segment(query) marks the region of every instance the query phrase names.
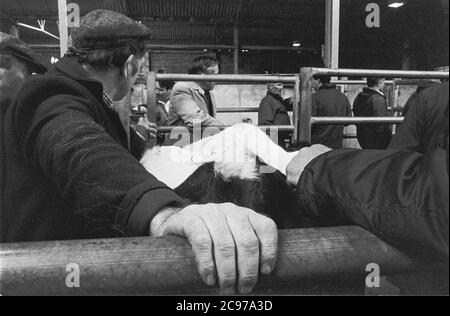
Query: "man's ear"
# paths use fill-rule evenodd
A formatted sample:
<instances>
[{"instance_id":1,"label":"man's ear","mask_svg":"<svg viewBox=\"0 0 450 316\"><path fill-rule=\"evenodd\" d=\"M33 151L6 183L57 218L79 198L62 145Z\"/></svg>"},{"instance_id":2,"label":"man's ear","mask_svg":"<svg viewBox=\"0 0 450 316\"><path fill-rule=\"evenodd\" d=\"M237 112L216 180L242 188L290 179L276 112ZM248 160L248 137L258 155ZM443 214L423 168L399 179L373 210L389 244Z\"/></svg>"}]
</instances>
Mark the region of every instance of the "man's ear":
<instances>
[{"instance_id":1,"label":"man's ear","mask_svg":"<svg viewBox=\"0 0 450 316\"><path fill-rule=\"evenodd\" d=\"M130 55L123 66L122 73L125 78L128 78L134 76L138 71L138 62L135 57L134 55Z\"/></svg>"}]
</instances>

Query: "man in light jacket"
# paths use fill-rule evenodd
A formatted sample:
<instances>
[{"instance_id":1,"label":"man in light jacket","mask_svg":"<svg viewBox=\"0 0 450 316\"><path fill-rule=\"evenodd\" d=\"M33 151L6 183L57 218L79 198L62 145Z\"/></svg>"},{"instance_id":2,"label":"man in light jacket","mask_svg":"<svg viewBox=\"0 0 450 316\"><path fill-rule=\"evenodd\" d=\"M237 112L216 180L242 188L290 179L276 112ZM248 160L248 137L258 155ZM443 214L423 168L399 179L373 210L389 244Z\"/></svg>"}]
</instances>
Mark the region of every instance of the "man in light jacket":
<instances>
[{"instance_id":1,"label":"man in light jacket","mask_svg":"<svg viewBox=\"0 0 450 316\"><path fill-rule=\"evenodd\" d=\"M211 91L214 87L214 82L179 82L174 85L171 95L170 102L168 125L173 126L182 126L193 127L194 122L201 123L201 127L216 126L223 126L223 123L216 119L216 109L213 95ZM189 74L197 74L214 75L219 73L218 60L208 56L201 56L194 59L189 68Z\"/></svg>"}]
</instances>

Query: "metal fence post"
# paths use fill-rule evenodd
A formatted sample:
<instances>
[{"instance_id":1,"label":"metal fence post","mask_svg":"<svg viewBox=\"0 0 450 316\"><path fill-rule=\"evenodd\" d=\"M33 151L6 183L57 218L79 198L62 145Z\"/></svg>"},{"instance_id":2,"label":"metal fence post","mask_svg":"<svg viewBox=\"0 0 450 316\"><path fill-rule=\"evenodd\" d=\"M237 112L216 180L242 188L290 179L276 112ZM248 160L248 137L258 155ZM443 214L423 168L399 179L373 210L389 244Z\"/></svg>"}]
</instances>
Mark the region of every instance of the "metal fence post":
<instances>
[{"instance_id":1,"label":"metal fence post","mask_svg":"<svg viewBox=\"0 0 450 316\"><path fill-rule=\"evenodd\" d=\"M294 87L293 108L293 119L294 131L292 139L292 141L294 144L298 141L299 133L298 126L299 128L299 106L301 98L300 91L301 88L300 83L300 76L296 76L295 79Z\"/></svg>"},{"instance_id":2,"label":"metal fence post","mask_svg":"<svg viewBox=\"0 0 450 316\"><path fill-rule=\"evenodd\" d=\"M298 129L299 133L298 137L298 141L301 142L311 143L311 130L312 100L312 84L313 68L301 68L300 72L301 80L301 88L300 111Z\"/></svg>"},{"instance_id":3,"label":"metal fence post","mask_svg":"<svg viewBox=\"0 0 450 316\"><path fill-rule=\"evenodd\" d=\"M391 116L396 117L397 117L397 113L398 114L396 110L398 107L398 87L396 83L397 79L393 79L393 83L391 87L391 104L392 112ZM394 134L394 136L397 132L397 127L398 126L394 125L392 127L392 134Z\"/></svg>"},{"instance_id":4,"label":"metal fence post","mask_svg":"<svg viewBox=\"0 0 450 316\"><path fill-rule=\"evenodd\" d=\"M147 117L150 122L155 123L157 122L157 106L156 87L157 81L156 76L156 72L149 71L147 75ZM149 145L152 149L156 144L156 139L150 139L149 141Z\"/></svg>"}]
</instances>

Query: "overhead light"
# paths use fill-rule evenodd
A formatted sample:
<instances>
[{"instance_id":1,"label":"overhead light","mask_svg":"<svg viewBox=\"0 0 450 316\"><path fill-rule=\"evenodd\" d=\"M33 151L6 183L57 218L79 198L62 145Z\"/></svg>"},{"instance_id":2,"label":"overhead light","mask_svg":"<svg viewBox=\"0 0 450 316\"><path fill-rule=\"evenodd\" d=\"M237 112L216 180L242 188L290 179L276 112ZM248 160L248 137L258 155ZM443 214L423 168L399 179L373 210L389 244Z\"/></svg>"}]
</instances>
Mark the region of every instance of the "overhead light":
<instances>
[{"instance_id":1,"label":"overhead light","mask_svg":"<svg viewBox=\"0 0 450 316\"><path fill-rule=\"evenodd\" d=\"M292 44L293 47L300 47L301 45L301 43L300 42L296 40L296 42L295 40Z\"/></svg>"},{"instance_id":2,"label":"overhead light","mask_svg":"<svg viewBox=\"0 0 450 316\"><path fill-rule=\"evenodd\" d=\"M393 0L389 0L388 5L391 8L399 8L405 5L405 1Z\"/></svg>"}]
</instances>

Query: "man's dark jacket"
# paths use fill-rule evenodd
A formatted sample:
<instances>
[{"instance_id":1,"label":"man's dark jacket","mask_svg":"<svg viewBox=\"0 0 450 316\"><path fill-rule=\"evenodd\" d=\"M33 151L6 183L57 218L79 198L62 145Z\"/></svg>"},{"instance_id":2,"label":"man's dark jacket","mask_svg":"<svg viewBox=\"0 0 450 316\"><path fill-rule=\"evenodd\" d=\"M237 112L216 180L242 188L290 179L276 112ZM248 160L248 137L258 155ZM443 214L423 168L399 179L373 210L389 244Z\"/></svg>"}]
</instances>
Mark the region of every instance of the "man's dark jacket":
<instances>
[{"instance_id":1,"label":"man's dark jacket","mask_svg":"<svg viewBox=\"0 0 450 316\"><path fill-rule=\"evenodd\" d=\"M267 94L267 96L262 99L259 107L258 116L258 125L291 125L291 121L288 112L290 110L292 110L292 106L289 105L289 99L285 100L279 95L273 93L269 91ZM285 139L289 138L291 133L289 132L279 132L279 141L280 146L284 147L284 143Z\"/></svg>"},{"instance_id":2,"label":"man's dark jacket","mask_svg":"<svg viewBox=\"0 0 450 316\"><path fill-rule=\"evenodd\" d=\"M289 110L288 101L282 99L282 97L273 93L269 91L267 94L267 96L262 99L259 107L258 120L258 125L291 125L291 121L288 112Z\"/></svg>"},{"instance_id":3,"label":"man's dark jacket","mask_svg":"<svg viewBox=\"0 0 450 316\"><path fill-rule=\"evenodd\" d=\"M389 113L387 106L386 99L384 95L374 89L368 88L364 88L362 92L355 98L353 110L355 117L388 117ZM392 135L389 125L382 125L369 124L365 125L357 125L357 137L360 144L363 149L386 149L391 141Z\"/></svg>"},{"instance_id":4,"label":"man's dark jacket","mask_svg":"<svg viewBox=\"0 0 450 316\"><path fill-rule=\"evenodd\" d=\"M5 222L6 229L2 233L2 242L9 242L148 235L150 222L157 212L167 206L183 207L186 202L151 175L141 166L138 160L146 146L134 131L130 130L130 152L126 133L117 113L104 104L102 96L103 88L100 82L90 79L87 72L76 62L67 57L62 59L45 75L33 76L28 79L16 100L6 112L4 137L6 154L6 180L4 191L4 206L1 212L1 220Z\"/></svg>"},{"instance_id":5,"label":"man's dark jacket","mask_svg":"<svg viewBox=\"0 0 450 316\"><path fill-rule=\"evenodd\" d=\"M402 111L402 115L405 116L409 110L415 98L422 92L430 87L434 86L439 84L439 83L429 80L422 80L418 85L416 90L410 97L405 104Z\"/></svg>"},{"instance_id":6,"label":"man's dark jacket","mask_svg":"<svg viewBox=\"0 0 450 316\"><path fill-rule=\"evenodd\" d=\"M326 225L340 225L355 224L363 227L396 246L413 254L449 262L449 143L448 139L449 105L449 83L427 89L416 99L389 150L334 150L318 157L307 166L300 179L297 190L299 202L312 217Z\"/></svg>"},{"instance_id":7,"label":"man's dark jacket","mask_svg":"<svg viewBox=\"0 0 450 316\"><path fill-rule=\"evenodd\" d=\"M340 117L346 117L351 116L351 106L346 96L336 89L336 85L332 84L323 84L319 89L316 94L313 95L313 103L312 116L333 117L333 116ZM330 148L339 149L343 147L343 133L344 127L341 125L316 125L312 127L312 133L311 140L312 144L322 144Z\"/></svg>"}]
</instances>

